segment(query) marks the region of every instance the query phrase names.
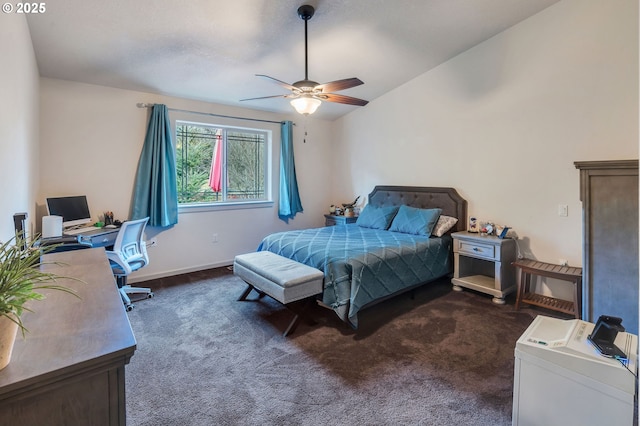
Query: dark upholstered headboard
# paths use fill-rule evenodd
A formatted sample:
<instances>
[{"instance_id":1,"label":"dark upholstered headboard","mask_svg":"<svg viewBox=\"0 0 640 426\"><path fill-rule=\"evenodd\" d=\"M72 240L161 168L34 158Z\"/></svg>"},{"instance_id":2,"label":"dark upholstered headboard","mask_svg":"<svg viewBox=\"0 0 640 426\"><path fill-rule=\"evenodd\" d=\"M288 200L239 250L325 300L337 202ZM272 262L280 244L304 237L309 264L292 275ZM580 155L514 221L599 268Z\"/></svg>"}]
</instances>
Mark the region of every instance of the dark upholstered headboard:
<instances>
[{"instance_id":1,"label":"dark upholstered headboard","mask_svg":"<svg viewBox=\"0 0 640 426\"><path fill-rule=\"evenodd\" d=\"M406 205L418 208L438 208L442 209L442 214L459 218L452 232L466 230L467 222L467 201L461 197L454 188L440 187L387 186L376 186L368 197L368 203L377 207Z\"/></svg>"}]
</instances>

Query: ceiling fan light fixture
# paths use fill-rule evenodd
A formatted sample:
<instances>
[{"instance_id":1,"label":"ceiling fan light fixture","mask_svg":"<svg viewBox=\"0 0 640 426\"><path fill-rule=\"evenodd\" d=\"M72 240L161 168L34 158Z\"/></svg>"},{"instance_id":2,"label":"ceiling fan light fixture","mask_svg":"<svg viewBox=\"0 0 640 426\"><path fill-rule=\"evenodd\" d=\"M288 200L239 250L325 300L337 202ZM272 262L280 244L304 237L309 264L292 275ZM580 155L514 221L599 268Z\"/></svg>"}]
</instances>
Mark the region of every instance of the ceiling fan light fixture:
<instances>
[{"instance_id":1,"label":"ceiling fan light fixture","mask_svg":"<svg viewBox=\"0 0 640 426\"><path fill-rule=\"evenodd\" d=\"M364 84L361 80L355 77L333 81L321 84L309 79L308 74L308 48L307 25L308 21L314 14L315 8L310 5L304 5L298 8L298 14L300 18L304 20L305 38L305 43L304 47L305 55L305 75L304 79L291 84L285 82L263 74L256 74L256 76L266 78L275 83L291 91L289 94L275 95L254 98L242 99L240 101L246 101L275 98L287 98L292 99L290 103L295 108L298 113L305 115L313 114L323 101L350 105L363 106L367 105L368 101L352 97L334 93Z\"/></svg>"},{"instance_id":2,"label":"ceiling fan light fixture","mask_svg":"<svg viewBox=\"0 0 640 426\"><path fill-rule=\"evenodd\" d=\"M295 108L298 113L305 115L313 114L321 104L321 100L312 97L306 96L301 96L290 101L291 105Z\"/></svg>"}]
</instances>

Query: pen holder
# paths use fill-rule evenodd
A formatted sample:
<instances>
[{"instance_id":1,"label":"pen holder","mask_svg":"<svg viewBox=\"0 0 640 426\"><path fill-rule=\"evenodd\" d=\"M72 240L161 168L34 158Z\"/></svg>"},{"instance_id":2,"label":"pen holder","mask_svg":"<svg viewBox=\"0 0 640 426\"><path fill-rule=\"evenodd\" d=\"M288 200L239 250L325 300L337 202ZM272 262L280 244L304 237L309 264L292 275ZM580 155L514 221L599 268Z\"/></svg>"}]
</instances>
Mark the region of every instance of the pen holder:
<instances>
[{"instance_id":1,"label":"pen holder","mask_svg":"<svg viewBox=\"0 0 640 426\"><path fill-rule=\"evenodd\" d=\"M104 215L104 225L113 225L114 220L113 213L111 212L105 212Z\"/></svg>"}]
</instances>

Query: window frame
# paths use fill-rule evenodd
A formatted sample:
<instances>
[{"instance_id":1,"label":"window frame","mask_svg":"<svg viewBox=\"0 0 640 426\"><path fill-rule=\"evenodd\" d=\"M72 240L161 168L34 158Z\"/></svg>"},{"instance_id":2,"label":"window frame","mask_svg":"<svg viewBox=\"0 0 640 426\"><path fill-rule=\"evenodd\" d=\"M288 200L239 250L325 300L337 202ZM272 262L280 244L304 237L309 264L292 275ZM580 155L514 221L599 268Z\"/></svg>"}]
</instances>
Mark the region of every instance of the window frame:
<instances>
[{"instance_id":1,"label":"window frame","mask_svg":"<svg viewBox=\"0 0 640 426\"><path fill-rule=\"evenodd\" d=\"M171 117L171 125L172 129L174 153L177 154L177 126L184 125L219 128L229 131L243 131L255 133L264 134L265 138L264 167L265 165L264 178L265 182L264 187L265 195L264 199L241 200L212 202L182 203L178 203L178 214L207 211L244 209L265 208L274 206L273 193L273 130L265 127L250 127L224 123L223 120L209 122L201 120L195 120L184 117ZM226 155L225 154L223 166L223 175L227 176ZM176 167L178 167L178 160L176 155ZM224 144L223 151L227 148Z\"/></svg>"}]
</instances>

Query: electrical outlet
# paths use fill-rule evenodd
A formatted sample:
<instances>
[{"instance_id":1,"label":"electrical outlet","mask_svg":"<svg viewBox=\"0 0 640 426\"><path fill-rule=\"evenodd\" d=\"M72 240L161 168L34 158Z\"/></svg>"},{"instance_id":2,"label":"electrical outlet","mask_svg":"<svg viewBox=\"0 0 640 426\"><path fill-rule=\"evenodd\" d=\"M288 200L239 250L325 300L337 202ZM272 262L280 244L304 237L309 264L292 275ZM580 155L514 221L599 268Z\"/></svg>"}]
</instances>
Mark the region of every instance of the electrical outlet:
<instances>
[{"instance_id":1,"label":"electrical outlet","mask_svg":"<svg viewBox=\"0 0 640 426\"><path fill-rule=\"evenodd\" d=\"M212 241L213 243L217 243L218 241L218 234L216 233L212 235Z\"/></svg>"},{"instance_id":2,"label":"electrical outlet","mask_svg":"<svg viewBox=\"0 0 640 426\"><path fill-rule=\"evenodd\" d=\"M558 215L562 217L567 217L568 215L568 205L564 204L559 204L558 207Z\"/></svg>"}]
</instances>

